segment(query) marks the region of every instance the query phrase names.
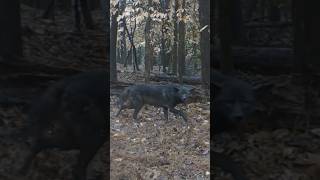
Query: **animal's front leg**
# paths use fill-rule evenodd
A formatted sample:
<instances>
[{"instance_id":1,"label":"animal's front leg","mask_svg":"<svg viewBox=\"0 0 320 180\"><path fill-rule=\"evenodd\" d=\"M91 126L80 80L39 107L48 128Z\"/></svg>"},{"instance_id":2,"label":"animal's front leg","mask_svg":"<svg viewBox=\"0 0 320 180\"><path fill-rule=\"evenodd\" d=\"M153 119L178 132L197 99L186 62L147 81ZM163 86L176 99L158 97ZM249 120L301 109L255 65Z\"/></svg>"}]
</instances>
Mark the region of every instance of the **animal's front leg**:
<instances>
[{"instance_id":1,"label":"animal's front leg","mask_svg":"<svg viewBox=\"0 0 320 180\"><path fill-rule=\"evenodd\" d=\"M170 112L171 112L177 115L180 115L184 120L186 123L188 121L186 115L180 110L178 110L174 108L170 108Z\"/></svg>"},{"instance_id":2,"label":"animal's front leg","mask_svg":"<svg viewBox=\"0 0 320 180\"><path fill-rule=\"evenodd\" d=\"M128 109L133 108L132 105L128 104L124 104L122 105L121 105L118 111L115 116L118 117L120 113L123 109Z\"/></svg>"},{"instance_id":3,"label":"animal's front leg","mask_svg":"<svg viewBox=\"0 0 320 180\"><path fill-rule=\"evenodd\" d=\"M164 115L167 121L168 121L169 118L168 113L168 108L167 107L163 107L163 109Z\"/></svg>"},{"instance_id":4,"label":"animal's front leg","mask_svg":"<svg viewBox=\"0 0 320 180\"><path fill-rule=\"evenodd\" d=\"M141 105L136 106L133 114L133 118L136 123L138 121L137 118L138 120L137 116L139 112L143 106L144 105L139 104Z\"/></svg>"}]
</instances>

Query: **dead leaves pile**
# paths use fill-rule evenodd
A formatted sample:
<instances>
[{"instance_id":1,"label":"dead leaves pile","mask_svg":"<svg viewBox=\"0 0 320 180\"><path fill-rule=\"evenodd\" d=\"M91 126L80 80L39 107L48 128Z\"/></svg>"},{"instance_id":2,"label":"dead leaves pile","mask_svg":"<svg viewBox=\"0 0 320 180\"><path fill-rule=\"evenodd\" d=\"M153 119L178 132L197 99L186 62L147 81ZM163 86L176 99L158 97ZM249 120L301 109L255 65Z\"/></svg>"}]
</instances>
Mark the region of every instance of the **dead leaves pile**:
<instances>
[{"instance_id":1,"label":"dead leaves pile","mask_svg":"<svg viewBox=\"0 0 320 180\"><path fill-rule=\"evenodd\" d=\"M209 179L209 162L210 112L210 103L193 103L189 104L185 107L181 106L176 108L184 109L189 119L189 123L186 125L180 117L176 117L171 113L169 113L169 121L167 122L161 109L150 106L141 110L138 116L140 120L140 126L137 128L133 126L132 114L132 110L125 110L117 117L114 116L117 111L115 104L116 97L111 97L110 112L111 140L110 144L111 150L111 179L127 178L134 179L182 179Z\"/></svg>"},{"instance_id":2,"label":"dead leaves pile","mask_svg":"<svg viewBox=\"0 0 320 180\"><path fill-rule=\"evenodd\" d=\"M320 129L317 124L318 124L319 115L318 111L312 114L309 126L306 126L306 122L303 117L303 96L304 88L298 85L297 77L292 75L285 75L281 76L256 76L251 79L256 84L272 84L271 88L266 91L258 97L258 114L249 120L256 124L242 138L237 135L223 134L215 136L214 142L215 142L213 150L228 154L241 165L251 180L267 180L271 179L290 180L313 180L320 179ZM313 106L316 110L319 106L320 99L316 88L311 89ZM218 176L223 179L227 177L219 170ZM270 124L271 129L262 125Z\"/></svg>"}]
</instances>

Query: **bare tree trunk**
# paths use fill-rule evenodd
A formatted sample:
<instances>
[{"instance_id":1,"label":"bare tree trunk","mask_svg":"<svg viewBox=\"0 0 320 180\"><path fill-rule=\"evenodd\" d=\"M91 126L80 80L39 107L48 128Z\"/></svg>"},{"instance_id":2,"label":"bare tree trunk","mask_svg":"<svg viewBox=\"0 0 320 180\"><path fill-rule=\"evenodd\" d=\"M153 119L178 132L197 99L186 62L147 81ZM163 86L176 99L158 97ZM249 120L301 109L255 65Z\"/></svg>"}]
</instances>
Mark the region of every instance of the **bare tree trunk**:
<instances>
[{"instance_id":1,"label":"bare tree trunk","mask_svg":"<svg viewBox=\"0 0 320 180\"><path fill-rule=\"evenodd\" d=\"M218 2L219 10L219 17L218 22L219 34L221 46L221 60L220 64L222 71L226 72L230 72L234 70L234 64L232 60L231 51L231 23L230 19L231 15L231 0L224 0Z\"/></svg>"},{"instance_id":2,"label":"bare tree trunk","mask_svg":"<svg viewBox=\"0 0 320 180\"><path fill-rule=\"evenodd\" d=\"M174 10L175 8L175 10L173 14L174 31L173 47L172 50L171 55L172 59L170 60L172 60L171 64L172 68L172 73L176 75L177 73L177 53L178 49L177 51L178 45L178 28L177 24L178 22L177 15L177 11L179 7L179 0L175 0Z\"/></svg>"},{"instance_id":3,"label":"bare tree trunk","mask_svg":"<svg viewBox=\"0 0 320 180\"><path fill-rule=\"evenodd\" d=\"M128 52L124 63L124 67L127 67L128 63L130 66L132 63L131 64L132 56L132 48L130 48Z\"/></svg>"},{"instance_id":4,"label":"bare tree trunk","mask_svg":"<svg viewBox=\"0 0 320 180\"><path fill-rule=\"evenodd\" d=\"M126 37L126 32L125 28L126 24L126 19L127 18L123 17L120 22L119 28L123 30L120 33L120 45L119 43L120 48L118 49L120 49L119 54L120 58L119 62L123 64L125 60L127 52ZM120 12L118 12L122 15L126 7L126 0L121 0L119 5Z\"/></svg>"},{"instance_id":5,"label":"bare tree trunk","mask_svg":"<svg viewBox=\"0 0 320 180\"><path fill-rule=\"evenodd\" d=\"M117 48L116 47L117 39L117 35L118 21L117 23L118 10L117 13L113 14L111 18L111 22L110 45L110 81L117 81L117 72L116 67L117 69L116 60L116 52ZM116 8L118 8L119 7L117 3Z\"/></svg>"},{"instance_id":6,"label":"bare tree trunk","mask_svg":"<svg viewBox=\"0 0 320 180\"><path fill-rule=\"evenodd\" d=\"M178 29L179 34L178 54L178 69L179 83L183 83L183 76L185 73L185 23L183 19L184 19L186 13L185 12L185 0L182 0L181 9L183 10L182 15L182 20L179 20L179 24Z\"/></svg>"},{"instance_id":7,"label":"bare tree trunk","mask_svg":"<svg viewBox=\"0 0 320 180\"><path fill-rule=\"evenodd\" d=\"M93 29L93 21L90 10L89 11L87 0L72 0L74 15L75 23L75 27L79 32L81 28L81 16L80 11L81 11L84 19L84 22L87 28L89 29ZM81 6L81 10L80 9Z\"/></svg>"},{"instance_id":8,"label":"bare tree trunk","mask_svg":"<svg viewBox=\"0 0 320 180\"><path fill-rule=\"evenodd\" d=\"M136 26L136 21L133 28L131 27L130 33L126 24L124 25L126 32L127 32L129 41L131 46L130 49L130 55L128 52L127 61L129 56L130 57L129 60L130 58L129 64L132 64L131 62L133 62L133 66L134 72L135 70L139 71L139 69L137 61L136 48L134 42L134 37Z\"/></svg>"},{"instance_id":9,"label":"bare tree trunk","mask_svg":"<svg viewBox=\"0 0 320 180\"><path fill-rule=\"evenodd\" d=\"M242 4L241 0L227 0L229 1L228 5L229 3L230 13L231 32L232 41L230 41L234 44L240 44L244 43L244 33L242 11Z\"/></svg>"},{"instance_id":10,"label":"bare tree trunk","mask_svg":"<svg viewBox=\"0 0 320 180\"><path fill-rule=\"evenodd\" d=\"M20 6L20 1L5 0L1 0L0 3L0 22L1 26L0 37L0 56L4 57L4 59L16 56L22 56L22 49L21 28Z\"/></svg>"},{"instance_id":11,"label":"bare tree trunk","mask_svg":"<svg viewBox=\"0 0 320 180\"><path fill-rule=\"evenodd\" d=\"M160 57L160 61L163 68L162 70L165 74L166 70L166 69L168 62L168 60L166 54L167 49L166 44L166 42L168 38L168 34L166 32L168 21L169 20L167 17L165 20L164 18L162 22L161 33L161 42ZM166 13L169 5L170 0L163 0L161 4L161 9L162 13ZM160 68L160 65L159 66Z\"/></svg>"},{"instance_id":12,"label":"bare tree trunk","mask_svg":"<svg viewBox=\"0 0 320 180\"><path fill-rule=\"evenodd\" d=\"M92 29L94 28L92 16L90 11L88 7L88 3L87 0L80 0L82 14L83 14L85 24L88 29Z\"/></svg>"},{"instance_id":13,"label":"bare tree trunk","mask_svg":"<svg viewBox=\"0 0 320 180\"><path fill-rule=\"evenodd\" d=\"M120 58L121 58L120 62L123 63L124 63L126 56L127 52L126 37L126 31L124 30L120 32L120 38L121 36L120 43ZM124 19L126 18L122 19L122 21L120 25L120 29L121 28L125 29L125 23L126 19Z\"/></svg>"},{"instance_id":14,"label":"bare tree trunk","mask_svg":"<svg viewBox=\"0 0 320 180\"><path fill-rule=\"evenodd\" d=\"M47 19L52 18L52 20L55 20L55 6L56 2L55 1L57 0L51 0L46 9L42 17L42 18Z\"/></svg>"},{"instance_id":15,"label":"bare tree trunk","mask_svg":"<svg viewBox=\"0 0 320 180\"><path fill-rule=\"evenodd\" d=\"M202 30L200 36L200 43L201 61L201 70L202 80L204 84L209 84L210 82L210 36L209 32L210 28L210 12L208 7L210 7L210 1L208 0L200 0L199 3L199 13L200 19L199 17L201 28L203 28L207 25L207 28Z\"/></svg>"},{"instance_id":16,"label":"bare tree trunk","mask_svg":"<svg viewBox=\"0 0 320 180\"><path fill-rule=\"evenodd\" d=\"M151 46L151 36L150 38L151 32L151 22L150 11L149 9L148 16L148 17L146 21L145 30L145 82L148 83L150 79L151 59L152 57ZM148 7L150 8L152 5L152 1L150 0L148 0Z\"/></svg>"}]
</instances>

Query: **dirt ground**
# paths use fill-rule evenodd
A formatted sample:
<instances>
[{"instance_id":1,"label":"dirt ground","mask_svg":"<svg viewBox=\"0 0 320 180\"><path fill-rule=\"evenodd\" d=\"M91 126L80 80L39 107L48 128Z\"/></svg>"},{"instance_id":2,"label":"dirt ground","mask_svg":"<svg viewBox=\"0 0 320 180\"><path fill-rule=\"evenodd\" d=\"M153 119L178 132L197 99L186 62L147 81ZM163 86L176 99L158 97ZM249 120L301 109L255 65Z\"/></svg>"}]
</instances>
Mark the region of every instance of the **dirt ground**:
<instances>
[{"instance_id":1,"label":"dirt ground","mask_svg":"<svg viewBox=\"0 0 320 180\"><path fill-rule=\"evenodd\" d=\"M209 128L210 118L209 103L193 103L189 104L185 107L180 107L185 110L190 121L186 125L180 117L176 118L173 114L169 114L169 121L164 120L164 115L160 108L148 107L146 111L145 107L139 114L141 122L138 128L133 125L132 114L132 110L126 110L116 118L115 115L116 110L114 102L117 98L111 96L110 124L111 123L110 145L111 161L111 179L180 179L209 179L210 163L209 143L210 133Z\"/></svg>"},{"instance_id":2,"label":"dirt ground","mask_svg":"<svg viewBox=\"0 0 320 180\"><path fill-rule=\"evenodd\" d=\"M1 64L1 68L0 94L5 96L18 98L32 103L33 99L38 97L46 88L60 78L70 75L60 71L48 73L46 67L70 69L75 69L79 71L86 71L97 68L105 67L106 61L106 31L104 25L104 17L100 11L92 11L96 28L92 30L83 29L82 33L77 33L73 31L73 21L72 12L65 12L57 11L55 20L41 18L43 11L22 4L21 9L23 49L24 56L22 61L36 64L39 68L35 71L29 68L2 70L7 67ZM29 173L24 177L19 177L16 172L21 166L29 149L25 142L11 138L10 134L18 131L26 122L26 114L31 104L27 104L25 107L16 105L4 106L0 106L0 180L70 180L73 167L77 160L78 151L61 151L57 149L51 149L41 153L35 158ZM99 179L108 179L106 170L108 159L107 153L109 150L106 144L99 152L88 168L88 177L103 176ZM44 80L40 77L45 74ZM58 78L50 78L56 76L60 77Z\"/></svg>"},{"instance_id":3,"label":"dirt ground","mask_svg":"<svg viewBox=\"0 0 320 180\"><path fill-rule=\"evenodd\" d=\"M177 107L184 110L190 119L189 124L184 124L180 117L176 118L171 114L168 122L164 120L164 116L161 110L150 106L141 110L139 114L141 124L139 128L133 127L132 110L124 110L118 118L114 117L116 109L115 104L116 97L111 95L110 123L111 131L110 135L111 169L111 179L209 179L210 159L209 144L210 105L208 101L200 101ZM215 137L215 146L212 150L224 152L243 165L246 173L252 180L315 180L320 179L320 145L319 114L316 108L312 113L312 122L307 128L303 117L304 111L301 104L301 88L294 84L296 77L260 77L256 79L249 76L248 80L252 82L273 82L274 88L265 94L265 100L259 99L259 113L251 119L256 124L241 137L224 134ZM58 14L55 22L41 18L42 13L30 7L22 6L22 13L24 60L59 67L87 70L105 66L105 32L103 28L103 18L99 12L94 12L97 24L97 30L85 31L82 35L72 32L72 13L66 13ZM4 136L7 132L18 130L26 121L26 111L23 107L17 106L4 107L0 106L0 180L70 180L72 168L77 159L78 151L61 151L53 149L40 153L34 161L29 174L25 177L17 177L16 170L20 168L28 148L23 142L15 141ZM45 68L42 72L33 72L28 74L19 72L1 72L0 90L1 94L29 100L38 96L53 81L49 79L41 80L37 79L34 85L17 78L29 77L25 75L46 74ZM90 165L88 172L89 177L102 176L100 180L107 180L108 155L109 148L105 144ZM141 76L137 76L120 68L118 75L120 81L133 83L142 82ZM313 95L314 107L319 107L319 87ZM277 128L260 128L262 123L278 122ZM231 179L223 171L218 171L216 179ZM55 75L48 73L48 77Z\"/></svg>"},{"instance_id":4,"label":"dirt ground","mask_svg":"<svg viewBox=\"0 0 320 180\"><path fill-rule=\"evenodd\" d=\"M198 102L177 107L186 112L189 120L188 124L184 123L182 118L169 113L169 121L164 120L164 114L160 109L150 106L143 108L139 114L141 123L139 128L133 126L132 115L132 110L124 110L118 118L114 117L115 113L117 109L115 103L116 97L112 95L110 106L110 139L111 179L205 179L209 179L210 160L209 141L210 135L209 130L210 118L210 103ZM28 148L25 143L2 137L0 143L0 180L21 180L25 179L32 180L67 180L71 179L71 173L77 159L78 151L61 151L57 149L51 149L41 153L35 158L30 171L26 177L20 177L15 174L24 160ZM26 114L21 107L0 108L0 117L3 123L1 127L2 132L6 132L12 130L16 130L23 124L26 119ZM88 177L102 176L101 180L105 180L109 179L107 170L109 157L107 156L108 148L107 143L99 152L88 168Z\"/></svg>"},{"instance_id":5,"label":"dirt ground","mask_svg":"<svg viewBox=\"0 0 320 180\"><path fill-rule=\"evenodd\" d=\"M156 180L175 179L210 179L210 151L209 147L210 137L210 102L206 100L202 100L184 105L182 104L177 107L185 112L189 120L186 124L181 117L176 117L169 111L169 121L165 120L162 108L158 108L151 106L145 106L138 115L140 122L139 127L134 126L133 119L133 110L127 109L122 111L118 117L114 117L118 109L115 103L119 98L116 96L110 96L110 146L111 172L111 179L152 179ZM132 69L124 70L122 66L118 64L119 71L118 77L121 82L143 83L143 72L136 72L133 76ZM152 74L158 74L155 70Z\"/></svg>"}]
</instances>

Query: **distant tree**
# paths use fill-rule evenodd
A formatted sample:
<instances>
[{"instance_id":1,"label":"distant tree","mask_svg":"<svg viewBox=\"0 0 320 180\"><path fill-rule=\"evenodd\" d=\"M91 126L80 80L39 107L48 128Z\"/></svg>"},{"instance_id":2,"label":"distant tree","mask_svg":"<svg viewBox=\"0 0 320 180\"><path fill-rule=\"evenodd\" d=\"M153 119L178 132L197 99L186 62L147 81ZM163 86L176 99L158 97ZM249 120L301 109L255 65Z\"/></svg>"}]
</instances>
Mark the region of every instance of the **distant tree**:
<instances>
[{"instance_id":1,"label":"distant tree","mask_svg":"<svg viewBox=\"0 0 320 180\"><path fill-rule=\"evenodd\" d=\"M123 21L125 30L128 36L128 37L130 44L130 48L127 56L125 62L125 68L129 59L129 65L133 60L133 67L135 72L135 70L139 71L139 65L138 67L137 57L136 46L134 40L137 24L137 22L135 18L132 20L132 15L130 12L130 19L129 17L130 25L130 32L129 30L126 21ZM133 26L131 22L131 21L133 21Z\"/></svg>"},{"instance_id":2,"label":"distant tree","mask_svg":"<svg viewBox=\"0 0 320 180\"><path fill-rule=\"evenodd\" d=\"M178 69L179 83L183 83L183 76L185 72L185 58L186 54L185 49L185 24L186 20L185 3L186 3L185 0L182 0L180 10L179 17L180 15L178 26L178 65Z\"/></svg>"},{"instance_id":3,"label":"distant tree","mask_svg":"<svg viewBox=\"0 0 320 180\"><path fill-rule=\"evenodd\" d=\"M202 28L200 34L200 42L201 62L201 71L202 79L203 83L208 84L210 83L210 36L209 32L210 28L210 9L207 7L210 7L210 1L208 0L199 0L199 17L201 28Z\"/></svg>"},{"instance_id":4,"label":"distant tree","mask_svg":"<svg viewBox=\"0 0 320 180\"><path fill-rule=\"evenodd\" d=\"M162 69L163 72L166 72L166 68L168 65L168 56L166 55L168 47L167 46L168 43L166 43L169 39L170 36L168 36L169 26L168 28L169 22L169 17L167 14L168 9L170 1L171 0L164 0L160 2L161 12L162 13L166 15L162 18L161 31L161 35L160 42L161 40L160 51L160 58L161 64L163 68Z\"/></svg>"},{"instance_id":5,"label":"distant tree","mask_svg":"<svg viewBox=\"0 0 320 180\"><path fill-rule=\"evenodd\" d=\"M178 36L178 21L177 14L179 6L179 0L174 0L174 4L173 7L174 9L172 14L173 32L172 50L171 51L171 61L170 65L172 73L176 75L177 73L177 60Z\"/></svg>"},{"instance_id":6,"label":"distant tree","mask_svg":"<svg viewBox=\"0 0 320 180\"><path fill-rule=\"evenodd\" d=\"M126 32L125 28L126 24L126 18L125 16L120 20L119 24L119 28L120 38L119 42L120 48L119 54L120 58L120 62L123 63L125 62L127 51L126 36ZM121 0L120 3L120 15L123 15L124 11L126 7L126 0Z\"/></svg>"},{"instance_id":7,"label":"distant tree","mask_svg":"<svg viewBox=\"0 0 320 180\"><path fill-rule=\"evenodd\" d=\"M82 13L84 21L85 24L88 29L93 29L93 21L89 6L87 0L72 0L72 7L74 15L75 28L79 31L80 31L81 23L81 13ZM45 11L42 17L47 19L50 18L55 19L55 12L57 1L58 0L49 0L51 1L47 1L47 5L46 6ZM91 4L93 3L90 0Z\"/></svg>"},{"instance_id":8,"label":"distant tree","mask_svg":"<svg viewBox=\"0 0 320 180\"><path fill-rule=\"evenodd\" d=\"M231 44L232 40L231 23L230 18L231 20L231 13L232 13L231 9L232 3L231 5L232 0L220 0L222 1L218 1L218 9L219 7L218 13L219 11L218 20L218 32L220 40L221 53L221 57L220 64L222 71L229 72L234 70L234 65L231 54Z\"/></svg>"},{"instance_id":9,"label":"distant tree","mask_svg":"<svg viewBox=\"0 0 320 180\"><path fill-rule=\"evenodd\" d=\"M151 14L152 0L148 0L148 9L147 11L148 13L145 28L145 82L148 83L150 79L151 61L152 57L151 42L151 23L152 19L151 18Z\"/></svg>"},{"instance_id":10,"label":"distant tree","mask_svg":"<svg viewBox=\"0 0 320 180\"><path fill-rule=\"evenodd\" d=\"M111 19L110 36L110 81L117 81L117 72L116 67L117 69L116 62L116 53L117 47L116 49L117 39L118 21L117 22L118 13L119 3L113 3L111 7L112 7L111 12L110 10L111 15Z\"/></svg>"}]
</instances>

